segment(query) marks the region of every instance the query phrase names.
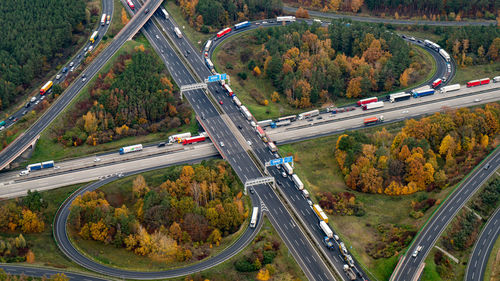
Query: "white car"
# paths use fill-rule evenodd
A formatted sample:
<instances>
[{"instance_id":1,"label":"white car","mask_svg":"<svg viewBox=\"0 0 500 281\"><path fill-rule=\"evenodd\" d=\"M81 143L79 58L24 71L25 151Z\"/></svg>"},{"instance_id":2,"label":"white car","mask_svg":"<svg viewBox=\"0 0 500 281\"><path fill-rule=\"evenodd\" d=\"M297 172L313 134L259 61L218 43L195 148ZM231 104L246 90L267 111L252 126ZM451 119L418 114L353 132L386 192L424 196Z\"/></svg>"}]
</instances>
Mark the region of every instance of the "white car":
<instances>
[{"instance_id":1,"label":"white car","mask_svg":"<svg viewBox=\"0 0 500 281\"><path fill-rule=\"evenodd\" d=\"M224 147L224 144L221 140L220 145L222 147Z\"/></svg>"},{"instance_id":2,"label":"white car","mask_svg":"<svg viewBox=\"0 0 500 281\"><path fill-rule=\"evenodd\" d=\"M30 101L31 102L32 102L36 101L36 97L32 97Z\"/></svg>"},{"instance_id":3,"label":"white car","mask_svg":"<svg viewBox=\"0 0 500 281\"><path fill-rule=\"evenodd\" d=\"M21 176L26 175L30 174L29 173L29 170L25 170L21 171L19 175Z\"/></svg>"},{"instance_id":4,"label":"white car","mask_svg":"<svg viewBox=\"0 0 500 281\"><path fill-rule=\"evenodd\" d=\"M252 142L248 140L247 139L247 143L250 147L252 144Z\"/></svg>"},{"instance_id":5,"label":"white car","mask_svg":"<svg viewBox=\"0 0 500 281\"><path fill-rule=\"evenodd\" d=\"M475 101L473 102L479 102L483 99L478 98L473 100Z\"/></svg>"},{"instance_id":6,"label":"white car","mask_svg":"<svg viewBox=\"0 0 500 281\"><path fill-rule=\"evenodd\" d=\"M96 157L94 160L94 162L99 162L102 160L100 158Z\"/></svg>"},{"instance_id":7,"label":"white car","mask_svg":"<svg viewBox=\"0 0 500 281\"><path fill-rule=\"evenodd\" d=\"M287 173L286 172L282 172L282 177L285 178L287 177Z\"/></svg>"}]
</instances>

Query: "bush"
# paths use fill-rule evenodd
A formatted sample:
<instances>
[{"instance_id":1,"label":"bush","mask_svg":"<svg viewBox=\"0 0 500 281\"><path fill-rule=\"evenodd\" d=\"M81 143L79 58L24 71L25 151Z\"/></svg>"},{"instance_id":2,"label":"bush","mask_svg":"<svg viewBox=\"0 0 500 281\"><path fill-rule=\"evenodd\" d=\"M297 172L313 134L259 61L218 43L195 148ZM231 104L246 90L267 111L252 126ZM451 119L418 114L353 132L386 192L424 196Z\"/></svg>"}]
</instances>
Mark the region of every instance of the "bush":
<instances>
[{"instance_id":1,"label":"bush","mask_svg":"<svg viewBox=\"0 0 500 281\"><path fill-rule=\"evenodd\" d=\"M234 69L233 65L232 64L228 62L226 65L226 68L229 69Z\"/></svg>"},{"instance_id":2,"label":"bush","mask_svg":"<svg viewBox=\"0 0 500 281\"><path fill-rule=\"evenodd\" d=\"M237 74L239 78L240 77L242 80L246 80L247 78L247 73L244 72L240 72Z\"/></svg>"},{"instance_id":3,"label":"bush","mask_svg":"<svg viewBox=\"0 0 500 281\"><path fill-rule=\"evenodd\" d=\"M264 265L272 263L277 254L276 252L272 251L264 251L263 255L263 259L262 264Z\"/></svg>"},{"instance_id":4,"label":"bush","mask_svg":"<svg viewBox=\"0 0 500 281\"><path fill-rule=\"evenodd\" d=\"M253 263L245 259L241 259L243 260L239 260L234 263L235 269L240 272L252 272L258 270Z\"/></svg>"},{"instance_id":5,"label":"bush","mask_svg":"<svg viewBox=\"0 0 500 281\"><path fill-rule=\"evenodd\" d=\"M248 64L248 69L252 71L253 71L256 66L256 64L254 60L250 60L250 62Z\"/></svg>"},{"instance_id":6,"label":"bush","mask_svg":"<svg viewBox=\"0 0 500 281\"><path fill-rule=\"evenodd\" d=\"M203 25L200 30L201 32L206 34L210 33L210 30L208 26L204 25Z\"/></svg>"}]
</instances>

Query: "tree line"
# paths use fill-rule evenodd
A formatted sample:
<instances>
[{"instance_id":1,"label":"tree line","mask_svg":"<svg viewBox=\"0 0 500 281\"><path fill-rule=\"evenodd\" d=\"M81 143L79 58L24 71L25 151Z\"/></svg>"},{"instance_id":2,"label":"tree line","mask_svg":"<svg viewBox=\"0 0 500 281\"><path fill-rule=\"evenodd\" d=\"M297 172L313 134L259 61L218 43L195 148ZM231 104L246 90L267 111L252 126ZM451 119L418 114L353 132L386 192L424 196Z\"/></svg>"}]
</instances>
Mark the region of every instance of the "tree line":
<instances>
[{"instance_id":1,"label":"tree line","mask_svg":"<svg viewBox=\"0 0 500 281\"><path fill-rule=\"evenodd\" d=\"M121 206L112 206L106 198L110 195L99 191L87 192L76 199L72 204L69 222L72 230L81 238L99 241L132 251L137 255L148 256L165 262L199 260L208 256L208 247L218 246L223 238L237 231L249 213L242 200L241 187L234 173L226 162L218 160L194 166L184 166L158 186L149 186L144 177L140 175L135 178Z\"/></svg>"},{"instance_id":2,"label":"tree line","mask_svg":"<svg viewBox=\"0 0 500 281\"><path fill-rule=\"evenodd\" d=\"M411 16L424 16L427 18L435 20L460 20L461 17L471 17L493 19L496 17L496 13L500 7L500 2L493 0L475 0L473 1L459 0L373 0L285 0L287 2L324 11L344 11L356 13L363 9L379 15L393 14L397 18L402 15Z\"/></svg>"},{"instance_id":3,"label":"tree line","mask_svg":"<svg viewBox=\"0 0 500 281\"><path fill-rule=\"evenodd\" d=\"M451 186L461 180L465 174L473 168L491 148L491 143L497 138L500 126L500 105L496 103L491 103L482 108L470 109L466 108L458 109L449 109L418 120L412 119L406 121L404 126L398 133L390 133L384 128L371 133L358 132L347 132L338 138L335 150L335 157L349 188L363 192L393 195L401 195Z\"/></svg>"},{"instance_id":4,"label":"tree line","mask_svg":"<svg viewBox=\"0 0 500 281\"><path fill-rule=\"evenodd\" d=\"M327 29L317 24L309 25L305 23L296 23L282 27L259 29L253 33L252 44L261 47L252 55L249 50L243 50L240 55L240 60L254 70L254 75L259 76L261 68L266 78L271 80L277 91L290 104L299 108L307 108L319 102L335 101L340 98L359 98L375 95L380 92L389 91L408 84L411 78L402 74L410 67L415 68L414 77L422 67L421 60L401 38L389 32L385 28L361 23L348 23L341 21L334 21ZM273 94L272 100L277 100L277 94Z\"/></svg>"},{"instance_id":5,"label":"tree line","mask_svg":"<svg viewBox=\"0 0 500 281\"><path fill-rule=\"evenodd\" d=\"M40 78L45 77L46 73L60 62L65 49L76 43L76 34L83 34L84 26L88 23L85 14L85 1L81 0L7 0L2 2L0 12L1 39L0 44L0 110L6 109L15 102L18 97L26 90L34 86L34 82L38 83Z\"/></svg>"},{"instance_id":6,"label":"tree line","mask_svg":"<svg viewBox=\"0 0 500 281\"><path fill-rule=\"evenodd\" d=\"M184 124L189 124L192 112L190 106L180 100L179 91L172 83L165 70L164 65L160 63L155 55L140 45L133 52L120 55L112 67L107 73L99 74L89 90L90 97L79 102L58 127L54 128L51 133L54 140L68 146L78 146L83 144L96 145L129 136L145 135L177 128Z\"/></svg>"},{"instance_id":7,"label":"tree line","mask_svg":"<svg viewBox=\"0 0 500 281\"><path fill-rule=\"evenodd\" d=\"M232 0L175 0L180 7L183 14L191 26L195 27L199 31L206 33L228 26L241 21L250 20L270 18L274 17L282 13L282 4L281 0L244 0L240 1Z\"/></svg>"}]
</instances>

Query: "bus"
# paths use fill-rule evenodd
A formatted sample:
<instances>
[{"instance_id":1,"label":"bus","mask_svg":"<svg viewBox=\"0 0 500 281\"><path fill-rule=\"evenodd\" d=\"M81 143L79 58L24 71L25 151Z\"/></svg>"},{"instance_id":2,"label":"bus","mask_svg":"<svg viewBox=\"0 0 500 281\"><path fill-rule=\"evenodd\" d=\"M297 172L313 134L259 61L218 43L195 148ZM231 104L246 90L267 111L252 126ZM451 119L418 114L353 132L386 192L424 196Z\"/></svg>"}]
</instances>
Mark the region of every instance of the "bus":
<instances>
[{"instance_id":1,"label":"bus","mask_svg":"<svg viewBox=\"0 0 500 281\"><path fill-rule=\"evenodd\" d=\"M104 26L106 22L106 15L104 12L101 18L101 25Z\"/></svg>"},{"instance_id":2,"label":"bus","mask_svg":"<svg viewBox=\"0 0 500 281\"><path fill-rule=\"evenodd\" d=\"M95 41L98 37L98 31L94 31L91 37L90 38L90 42L92 43L96 42Z\"/></svg>"},{"instance_id":3,"label":"bus","mask_svg":"<svg viewBox=\"0 0 500 281\"><path fill-rule=\"evenodd\" d=\"M255 228L257 221L258 217L258 213L259 209L258 207L253 207L252 218L251 216L250 226L251 228Z\"/></svg>"}]
</instances>

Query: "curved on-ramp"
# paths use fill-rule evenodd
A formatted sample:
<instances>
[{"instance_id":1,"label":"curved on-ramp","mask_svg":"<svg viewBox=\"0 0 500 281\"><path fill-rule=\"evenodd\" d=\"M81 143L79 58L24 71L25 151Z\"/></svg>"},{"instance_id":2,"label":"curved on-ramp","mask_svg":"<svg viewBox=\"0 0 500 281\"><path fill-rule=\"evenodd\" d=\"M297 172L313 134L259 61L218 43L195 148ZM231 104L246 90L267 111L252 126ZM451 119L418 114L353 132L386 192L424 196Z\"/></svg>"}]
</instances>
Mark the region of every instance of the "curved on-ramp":
<instances>
[{"instance_id":1,"label":"curved on-ramp","mask_svg":"<svg viewBox=\"0 0 500 281\"><path fill-rule=\"evenodd\" d=\"M199 272L217 265L231 258L245 248L254 238L259 231L262 225L262 212L260 212L258 224L255 228L248 227L238 240L217 255L192 265L184 267L161 271L134 271L117 268L104 265L93 260L81 253L74 247L69 238L66 226L70 211L71 204L77 196L81 195L86 192L95 190L106 184L125 176L129 176L170 166L172 165L164 165L153 168L140 170L133 172L116 175L87 185L76 191L64 201L57 212L54 220L53 235L59 248L66 256L79 265L85 268L106 276L118 278L144 280L149 280L178 277ZM259 199L255 196L251 196L253 206L259 206ZM186 161L176 164L191 163L193 161Z\"/></svg>"}]
</instances>

